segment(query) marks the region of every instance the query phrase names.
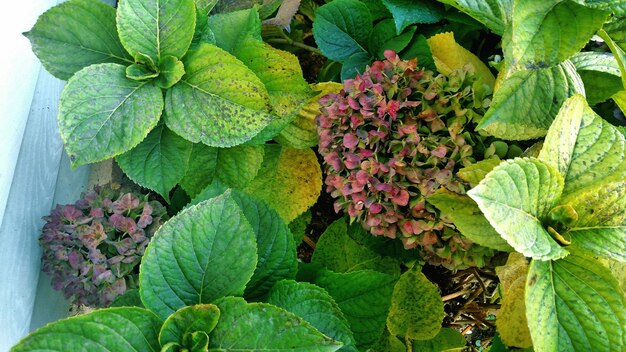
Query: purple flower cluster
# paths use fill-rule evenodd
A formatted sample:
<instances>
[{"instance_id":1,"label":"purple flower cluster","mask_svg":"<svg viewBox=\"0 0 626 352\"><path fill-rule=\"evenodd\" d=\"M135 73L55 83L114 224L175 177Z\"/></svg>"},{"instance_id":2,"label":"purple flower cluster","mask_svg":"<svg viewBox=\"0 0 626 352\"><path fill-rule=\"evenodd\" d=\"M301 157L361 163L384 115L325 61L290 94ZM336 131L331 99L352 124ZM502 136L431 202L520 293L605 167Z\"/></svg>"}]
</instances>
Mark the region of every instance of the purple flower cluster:
<instances>
[{"instance_id":1,"label":"purple flower cluster","mask_svg":"<svg viewBox=\"0 0 626 352\"><path fill-rule=\"evenodd\" d=\"M324 157L327 190L335 199L335 211L345 210L351 219L360 221L365 229L376 235L381 235L391 238L400 238L407 249L420 246L429 261L443 264L460 261L451 257L466 256L473 244L457 232L449 220L441 218L438 211L427 202L427 197L442 187L463 195L468 185L454 175L459 168L472 164L480 157L475 146L481 139L474 135L473 128L489 104L490 88L481 83L469 69L457 70L447 77L417 68L417 60L403 61L392 51L385 51L386 60L374 62L363 74L344 82L344 89L338 94L329 94L320 99L321 113L317 118L320 154Z\"/></svg>"},{"instance_id":2,"label":"purple flower cluster","mask_svg":"<svg viewBox=\"0 0 626 352\"><path fill-rule=\"evenodd\" d=\"M43 271L52 276L52 285L57 290L62 290L66 298L70 298L74 303L95 307L107 307L117 296L122 294L128 289L138 287L138 265L150 239L166 218L166 210L159 202L148 200L148 196L123 191L117 185L98 187L84 195L74 205L57 205L46 218L39 244L43 247L42 265Z\"/></svg>"}]
</instances>

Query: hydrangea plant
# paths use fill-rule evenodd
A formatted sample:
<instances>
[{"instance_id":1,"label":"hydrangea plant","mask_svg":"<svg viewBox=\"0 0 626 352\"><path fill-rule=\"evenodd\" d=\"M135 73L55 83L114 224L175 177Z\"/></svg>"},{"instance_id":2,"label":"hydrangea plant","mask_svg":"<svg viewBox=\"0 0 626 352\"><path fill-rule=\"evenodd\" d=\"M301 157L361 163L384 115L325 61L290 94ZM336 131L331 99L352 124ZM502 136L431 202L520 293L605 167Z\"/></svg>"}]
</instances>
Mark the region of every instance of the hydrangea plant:
<instances>
[{"instance_id":1,"label":"hydrangea plant","mask_svg":"<svg viewBox=\"0 0 626 352\"><path fill-rule=\"evenodd\" d=\"M462 195L471 187L455 174L460 168L469 166L482 159L506 155L508 147L505 143L475 132L474 127L489 106L491 90L469 66L455 71L446 76L417 68L417 60L401 61L395 52L389 50L385 52L386 60L374 62L364 73L351 80L346 80L341 93L325 95L320 101L321 113L317 119L319 138L319 151L323 155L327 174L325 181L328 191L335 199L335 211L345 210L352 220L358 220L371 234L401 239L406 250L419 246L429 261L455 267L483 264L483 257L493 255L492 251L474 244L459 233L450 220L441 216L438 210L427 202L427 198L441 187Z\"/></svg>"},{"instance_id":2,"label":"hydrangea plant","mask_svg":"<svg viewBox=\"0 0 626 352\"><path fill-rule=\"evenodd\" d=\"M138 265L150 239L166 217L166 209L157 201L148 200L148 196L124 191L118 185L98 187L84 195L75 204L59 205L46 217L40 242L43 248L42 265L43 271L52 276L52 285L57 290L62 290L66 298L70 298L74 303L97 307L105 307L111 304L115 298L127 290L138 286Z\"/></svg>"}]
</instances>

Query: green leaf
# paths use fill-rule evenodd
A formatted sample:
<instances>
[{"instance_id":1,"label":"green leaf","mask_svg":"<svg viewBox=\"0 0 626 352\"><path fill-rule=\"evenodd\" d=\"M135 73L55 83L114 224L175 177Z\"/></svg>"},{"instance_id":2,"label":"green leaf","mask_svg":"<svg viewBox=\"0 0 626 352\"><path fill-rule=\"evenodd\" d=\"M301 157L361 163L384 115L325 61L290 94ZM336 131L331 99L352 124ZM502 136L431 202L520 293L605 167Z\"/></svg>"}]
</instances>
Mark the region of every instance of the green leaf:
<instances>
[{"instance_id":1,"label":"green leaf","mask_svg":"<svg viewBox=\"0 0 626 352\"><path fill-rule=\"evenodd\" d=\"M543 220L558 201L563 188L563 179L555 168L539 160L531 158L517 158L504 162L494 169L474 188L467 193L477 204L489 222L512 247L526 256L541 260L557 259L566 256L568 252L557 244L543 226Z\"/></svg>"},{"instance_id":2,"label":"green leaf","mask_svg":"<svg viewBox=\"0 0 626 352\"><path fill-rule=\"evenodd\" d=\"M338 350L341 346L340 342L335 341L319 332L307 322L285 310L269 304L261 303L247 303L241 298L227 297L217 302L222 314L219 323L210 335L209 351L250 351L269 350L277 352L284 351L308 351L329 352Z\"/></svg>"},{"instance_id":3,"label":"green leaf","mask_svg":"<svg viewBox=\"0 0 626 352\"><path fill-rule=\"evenodd\" d=\"M146 80L157 77L159 75L157 72L153 72L149 67L143 64L132 64L126 68L126 77L130 79L139 81Z\"/></svg>"},{"instance_id":4,"label":"green leaf","mask_svg":"<svg viewBox=\"0 0 626 352\"><path fill-rule=\"evenodd\" d=\"M367 65L371 64L373 58L369 53L363 52L358 52L353 54L348 58L344 61L341 67L341 79L344 80L355 78L357 74L362 74L365 70Z\"/></svg>"},{"instance_id":5,"label":"green leaf","mask_svg":"<svg viewBox=\"0 0 626 352\"><path fill-rule=\"evenodd\" d=\"M384 258L366 247L359 244L349 236L346 219L340 218L327 227L327 228L318 240L311 261L335 272L342 273L357 271L367 269L378 271L397 276L400 268L398 261L393 258L387 257Z\"/></svg>"},{"instance_id":6,"label":"green leaf","mask_svg":"<svg viewBox=\"0 0 626 352\"><path fill-rule=\"evenodd\" d=\"M460 195L442 188L427 198L427 202L432 204L440 210L442 216L446 216L450 218L459 232L476 244L502 251L512 252L513 248L499 234L489 223L476 203L471 198L466 195Z\"/></svg>"},{"instance_id":7,"label":"green leaf","mask_svg":"<svg viewBox=\"0 0 626 352\"><path fill-rule=\"evenodd\" d=\"M584 94L584 85L571 62L566 62L551 68L531 70L523 70L515 72L504 80L494 96L490 107L477 127L499 138L514 140L525 140L544 136L565 100L576 93Z\"/></svg>"},{"instance_id":8,"label":"green leaf","mask_svg":"<svg viewBox=\"0 0 626 352\"><path fill-rule=\"evenodd\" d=\"M117 64L99 64L87 67L76 73L68 82L62 92L59 103L59 131L73 167L104 160L126 152L139 144L158 123L163 109L163 102L161 90L150 83L131 80L126 78L125 67Z\"/></svg>"},{"instance_id":9,"label":"green leaf","mask_svg":"<svg viewBox=\"0 0 626 352\"><path fill-rule=\"evenodd\" d=\"M176 311L165 320L161 328L159 335L159 343L163 346L168 343L175 342L184 346L184 335L202 331L208 335L216 326L220 317L220 311L217 306L210 304L201 304L191 306L184 307Z\"/></svg>"},{"instance_id":10,"label":"green leaf","mask_svg":"<svg viewBox=\"0 0 626 352\"><path fill-rule=\"evenodd\" d=\"M594 187L587 187L567 197L562 202L572 207L578 215L578 219L570 225L568 233L571 237L573 243L600 256L606 257L626 263L626 183L623 179L617 182L599 184Z\"/></svg>"},{"instance_id":11,"label":"green leaf","mask_svg":"<svg viewBox=\"0 0 626 352\"><path fill-rule=\"evenodd\" d=\"M234 55L256 74L264 85L269 95L270 104L274 113L280 117L274 119L266 129L271 131L265 138L269 139L277 134L294 119L296 114L300 109L312 96L313 92L304 78L298 59L295 55L272 47L258 40L249 37L235 50Z\"/></svg>"},{"instance_id":12,"label":"green leaf","mask_svg":"<svg viewBox=\"0 0 626 352\"><path fill-rule=\"evenodd\" d=\"M169 128L186 139L195 143L199 142L216 147L228 147L243 143L259 133L272 119L268 113L269 107L269 97L263 84L255 74L236 58L212 44L202 44L198 49L189 51L183 60L186 72L182 80L167 91L165 120Z\"/></svg>"},{"instance_id":13,"label":"green leaf","mask_svg":"<svg viewBox=\"0 0 626 352\"><path fill-rule=\"evenodd\" d=\"M417 26L412 26L405 30L400 35L396 34L395 24L393 19L386 19L377 23L369 37L368 45L370 53L380 60L384 59L384 51L388 49L393 50L398 53L404 49L409 43L410 43Z\"/></svg>"},{"instance_id":14,"label":"green leaf","mask_svg":"<svg viewBox=\"0 0 626 352\"><path fill-rule=\"evenodd\" d=\"M406 272L402 274L394 287L389 314L387 317L387 326L391 334L396 336L410 339L423 340L434 338L441 329L441 325L445 314L442 300L436 285L430 282L421 271L421 267L417 265Z\"/></svg>"},{"instance_id":15,"label":"green leaf","mask_svg":"<svg viewBox=\"0 0 626 352\"><path fill-rule=\"evenodd\" d=\"M231 190L231 196L240 208L253 229L256 237L258 258L258 264L252 277L246 286L244 297L249 300L259 300L264 298L274 284L279 280L295 278L297 269L296 246L289 228L276 212L265 203L239 190ZM210 199L222 194L227 189L221 182L215 182L203 191L191 202L191 205Z\"/></svg>"},{"instance_id":16,"label":"green leaf","mask_svg":"<svg viewBox=\"0 0 626 352\"><path fill-rule=\"evenodd\" d=\"M314 327L326 335L337 341L341 341L344 344L340 351L358 351L355 346L354 338L347 321L336 302L333 299L324 289L312 284L290 280L283 280L275 284L267 298L267 303L275 305L295 314L311 324Z\"/></svg>"},{"instance_id":17,"label":"green leaf","mask_svg":"<svg viewBox=\"0 0 626 352\"><path fill-rule=\"evenodd\" d=\"M614 56L620 69L622 81L624 88L626 88L626 54L622 48L615 43L612 39L604 30L600 30L598 33L599 36L602 37L606 44L608 45Z\"/></svg>"},{"instance_id":18,"label":"green leaf","mask_svg":"<svg viewBox=\"0 0 626 352\"><path fill-rule=\"evenodd\" d=\"M412 341L412 352L423 352L442 351L453 350L465 347L467 342L461 333L451 328L441 328L438 334L430 340Z\"/></svg>"},{"instance_id":19,"label":"green leaf","mask_svg":"<svg viewBox=\"0 0 626 352\"><path fill-rule=\"evenodd\" d=\"M305 211L317 201L322 185L321 169L314 152L310 149L297 149L282 147L278 145L264 145L265 150L263 163L255 179L242 190L265 201L280 214L284 221L288 223Z\"/></svg>"},{"instance_id":20,"label":"green leaf","mask_svg":"<svg viewBox=\"0 0 626 352\"><path fill-rule=\"evenodd\" d=\"M510 19L509 18L512 12L513 0L483 0L479 1L473 0L439 0L440 2L451 5L472 17L480 22L495 33L499 35L503 34L506 26Z\"/></svg>"},{"instance_id":21,"label":"green leaf","mask_svg":"<svg viewBox=\"0 0 626 352\"><path fill-rule=\"evenodd\" d=\"M159 75L156 84L160 87L164 89L168 89L179 81L185 72L183 63L175 57L171 56L163 56L159 64Z\"/></svg>"},{"instance_id":22,"label":"green leaf","mask_svg":"<svg viewBox=\"0 0 626 352\"><path fill-rule=\"evenodd\" d=\"M182 179L181 184L190 195L194 197L215 180L219 180L226 185L236 188L242 188L248 185L257 175L261 167L264 156L264 148L261 146L252 146L242 145L229 148L217 148L209 147L203 144L194 144L188 168L184 178Z\"/></svg>"},{"instance_id":23,"label":"green leaf","mask_svg":"<svg viewBox=\"0 0 626 352\"><path fill-rule=\"evenodd\" d=\"M288 147L303 149L312 147L318 144L318 136L316 128L315 119L316 115L319 114L319 99L323 96L330 93L339 93L343 86L342 84L334 82L321 82L316 84L312 85L312 90L316 92L315 96L310 98L297 114L296 118L279 133L274 139L282 145Z\"/></svg>"},{"instance_id":24,"label":"green leaf","mask_svg":"<svg viewBox=\"0 0 626 352\"><path fill-rule=\"evenodd\" d=\"M605 101L618 92L624 89L621 79L621 75L619 66L615 58L611 53L597 52L578 52L570 60L574 65L584 83L587 99L590 105L594 105Z\"/></svg>"},{"instance_id":25,"label":"green leaf","mask_svg":"<svg viewBox=\"0 0 626 352\"><path fill-rule=\"evenodd\" d=\"M312 213L310 209L300 215L295 219L291 221L288 225L291 232L294 238L294 241L297 247L303 240L305 235L307 234L306 231L307 228L312 219Z\"/></svg>"},{"instance_id":26,"label":"green leaf","mask_svg":"<svg viewBox=\"0 0 626 352\"><path fill-rule=\"evenodd\" d=\"M335 0L322 6L315 11L315 20L313 24L313 32L316 43L324 55L332 60L342 62L349 58L353 54L359 52L367 52L367 41L373 28L371 15L366 5L357 0Z\"/></svg>"},{"instance_id":27,"label":"green leaf","mask_svg":"<svg viewBox=\"0 0 626 352\"><path fill-rule=\"evenodd\" d=\"M573 0L576 2L587 7L601 9L613 12L616 16L620 16L626 14L626 1L622 0L613 0L609 1L603 0Z\"/></svg>"},{"instance_id":28,"label":"green leaf","mask_svg":"<svg viewBox=\"0 0 626 352\"><path fill-rule=\"evenodd\" d=\"M503 48L507 69L532 69L552 67L566 60L581 49L602 26L607 18L608 12L594 9L579 5L572 1L550 0L513 0L512 24L506 28L503 38ZM576 22L572 22L572 18L576 18Z\"/></svg>"},{"instance_id":29,"label":"green leaf","mask_svg":"<svg viewBox=\"0 0 626 352\"><path fill-rule=\"evenodd\" d=\"M29 351L106 351L116 352L139 351L160 351L157 333L162 323L153 313L145 309L132 307L119 307L99 310L54 322L31 333L10 350L14 352Z\"/></svg>"},{"instance_id":30,"label":"green leaf","mask_svg":"<svg viewBox=\"0 0 626 352\"><path fill-rule=\"evenodd\" d=\"M244 287L251 278L257 264L256 241L253 230L240 209L229 193L225 194L183 210L163 225L157 232L146 249L140 269L140 294L145 305L163 319L178 309L188 305L212 302L220 297L243 294Z\"/></svg>"},{"instance_id":31,"label":"green leaf","mask_svg":"<svg viewBox=\"0 0 626 352\"><path fill-rule=\"evenodd\" d=\"M533 322L529 326L535 350L540 351L622 351L626 341L626 300L618 284L608 269L595 260L572 252L568 257L555 261L532 261L529 270L525 295L528 321Z\"/></svg>"},{"instance_id":32,"label":"green leaf","mask_svg":"<svg viewBox=\"0 0 626 352\"><path fill-rule=\"evenodd\" d=\"M242 10L225 13L217 14L209 17L208 22L208 26L215 36L217 46L233 54L240 49L244 41L250 38L261 41L261 23L258 12L254 7L250 9Z\"/></svg>"},{"instance_id":33,"label":"green leaf","mask_svg":"<svg viewBox=\"0 0 626 352\"><path fill-rule=\"evenodd\" d=\"M214 7L218 2L220 0L194 0L195 5L198 12L204 14L208 14Z\"/></svg>"},{"instance_id":34,"label":"green leaf","mask_svg":"<svg viewBox=\"0 0 626 352\"><path fill-rule=\"evenodd\" d=\"M141 300L138 289L130 289L125 292L121 296L117 296L114 300L109 307L134 307L145 308Z\"/></svg>"},{"instance_id":35,"label":"green leaf","mask_svg":"<svg viewBox=\"0 0 626 352\"><path fill-rule=\"evenodd\" d=\"M423 0L382 0L382 2L389 10L393 16L396 26L396 31L399 35L407 26L414 24L426 24L438 22L443 19L444 11L440 5L434 2Z\"/></svg>"},{"instance_id":36,"label":"green leaf","mask_svg":"<svg viewBox=\"0 0 626 352\"><path fill-rule=\"evenodd\" d=\"M67 80L75 73L87 66L100 63L111 63L128 64L133 62L120 43L116 28L114 8L100 1L86 0L72 0L60 4L51 8L39 17L32 29L24 34L30 41L34 52L48 72L60 79Z\"/></svg>"},{"instance_id":37,"label":"green leaf","mask_svg":"<svg viewBox=\"0 0 626 352\"><path fill-rule=\"evenodd\" d=\"M139 52L151 57L158 65L163 57L170 56L181 58L186 53L194 34L196 18L194 0L121 0L118 6L117 17L118 32L122 43L128 52L134 57Z\"/></svg>"},{"instance_id":38,"label":"green leaf","mask_svg":"<svg viewBox=\"0 0 626 352\"><path fill-rule=\"evenodd\" d=\"M377 341L379 337L383 332L394 285L397 277L370 270L364 270L345 273L336 273L324 269L317 278L314 283L323 288L332 296L345 316L352 330L357 346L359 350L365 349Z\"/></svg>"},{"instance_id":39,"label":"green leaf","mask_svg":"<svg viewBox=\"0 0 626 352\"><path fill-rule=\"evenodd\" d=\"M470 165L461 169L456 173L458 177L467 182L473 187L479 183L492 169L499 165L503 161L498 158L488 158L490 159L485 159Z\"/></svg>"},{"instance_id":40,"label":"green leaf","mask_svg":"<svg viewBox=\"0 0 626 352\"><path fill-rule=\"evenodd\" d=\"M188 195L193 198L211 183L215 177L215 173L217 169L217 159L220 148L210 147L201 143L193 143L191 152L187 169L184 176L179 183Z\"/></svg>"},{"instance_id":41,"label":"green leaf","mask_svg":"<svg viewBox=\"0 0 626 352\"><path fill-rule=\"evenodd\" d=\"M127 176L137 184L157 192L169 203L169 193L184 176L192 150L192 143L180 137L162 125L154 128L142 142L130 151L116 157L117 163Z\"/></svg>"},{"instance_id":42,"label":"green leaf","mask_svg":"<svg viewBox=\"0 0 626 352\"><path fill-rule=\"evenodd\" d=\"M366 351L371 352L406 352L407 348L401 340L394 336L389 333L388 329L384 329L383 333L381 335L377 341ZM431 352L433 349L428 349L430 350L424 352Z\"/></svg>"},{"instance_id":43,"label":"green leaf","mask_svg":"<svg viewBox=\"0 0 626 352\"><path fill-rule=\"evenodd\" d=\"M587 104L582 96L576 95L564 103L549 131L540 154L539 158L556 167L564 178L565 182L563 196L566 196L591 185L604 183L613 180L623 180L626 176L626 138L613 126L599 117Z\"/></svg>"}]
</instances>

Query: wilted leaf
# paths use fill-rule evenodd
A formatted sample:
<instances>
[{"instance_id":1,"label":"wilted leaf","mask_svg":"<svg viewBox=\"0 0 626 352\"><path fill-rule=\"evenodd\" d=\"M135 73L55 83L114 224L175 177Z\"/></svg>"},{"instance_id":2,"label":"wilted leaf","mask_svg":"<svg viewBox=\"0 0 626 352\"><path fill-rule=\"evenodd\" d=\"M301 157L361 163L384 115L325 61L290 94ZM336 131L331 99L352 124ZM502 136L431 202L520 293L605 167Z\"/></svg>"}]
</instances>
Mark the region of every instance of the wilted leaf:
<instances>
[{"instance_id":1,"label":"wilted leaf","mask_svg":"<svg viewBox=\"0 0 626 352\"><path fill-rule=\"evenodd\" d=\"M503 297L500 310L499 310L496 323L499 334L506 345L521 348L526 348L532 346L532 342L526 317L526 308L524 295L528 270L528 263L526 259L522 254L516 253L511 253L505 266L496 267L496 272L500 280L502 289L501 292Z\"/></svg>"}]
</instances>

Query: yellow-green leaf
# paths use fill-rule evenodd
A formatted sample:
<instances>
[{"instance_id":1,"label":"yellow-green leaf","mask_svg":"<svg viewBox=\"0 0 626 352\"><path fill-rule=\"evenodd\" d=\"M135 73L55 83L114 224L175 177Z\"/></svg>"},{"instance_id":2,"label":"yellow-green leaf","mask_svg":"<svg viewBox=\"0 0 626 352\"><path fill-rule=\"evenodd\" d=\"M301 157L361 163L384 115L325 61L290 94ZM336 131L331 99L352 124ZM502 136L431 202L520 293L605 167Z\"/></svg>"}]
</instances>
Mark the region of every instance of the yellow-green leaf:
<instances>
[{"instance_id":1,"label":"yellow-green leaf","mask_svg":"<svg viewBox=\"0 0 626 352\"><path fill-rule=\"evenodd\" d=\"M296 149L284 147L277 145L266 145L263 162L256 178L249 183L243 190L265 201L278 212L285 222L290 222L316 202L322 186L322 177L320 165L313 151L309 149Z\"/></svg>"},{"instance_id":2,"label":"yellow-green leaf","mask_svg":"<svg viewBox=\"0 0 626 352\"><path fill-rule=\"evenodd\" d=\"M401 275L393 290L390 310L387 319L387 326L391 334L396 336L419 340L425 340L430 339L437 335L441 328L441 324L445 315L443 305L437 286L430 282L421 271L421 266L414 266L413 268Z\"/></svg>"},{"instance_id":3,"label":"yellow-green leaf","mask_svg":"<svg viewBox=\"0 0 626 352\"><path fill-rule=\"evenodd\" d=\"M318 135L316 130L315 117L320 114L319 107L319 99L325 95L331 93L339 93L343 87L342 84L334 82L323 82L312 85L312 90L319 92L314 97L310 98L300 110L297 115L280 133L275 139L277 141L284 146L303 149L312 147L318 144Z\"/></svg>"},{"instance_id":4,"label":"yellow-green leaf","mask_svg":"<svg viewBox=\"0 0 626 352\"><path fill-rule=\"evenodd\" d=\"M438 71L445 75L450 74L453 70L460 69L469 64L473 67L478 76L482 78L484 83L493 88L495 83L495 78L489 69L479 58L456 42L452 31L435 35L427 40L430 47L433 58Z\"/></svg>"},{"instance_id":5,"label":"yellow-green leaf","mask_svg":"<svg viewBox=\"0 0 626 352\"><path fill-rule=\"evenodd\" d=\"M526 278L528 271L528 263L526 259L522 254L516 253L511 253L505 265L496 268L496 272L501 282L503 298L496 322L497 328L501 338L506 345L521 348L526 348L532 346L532 342L526 316L525 300L524 296L525 290Z\"/></svg>"}]
</instances>

